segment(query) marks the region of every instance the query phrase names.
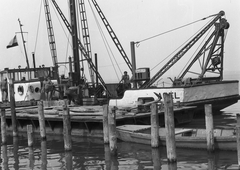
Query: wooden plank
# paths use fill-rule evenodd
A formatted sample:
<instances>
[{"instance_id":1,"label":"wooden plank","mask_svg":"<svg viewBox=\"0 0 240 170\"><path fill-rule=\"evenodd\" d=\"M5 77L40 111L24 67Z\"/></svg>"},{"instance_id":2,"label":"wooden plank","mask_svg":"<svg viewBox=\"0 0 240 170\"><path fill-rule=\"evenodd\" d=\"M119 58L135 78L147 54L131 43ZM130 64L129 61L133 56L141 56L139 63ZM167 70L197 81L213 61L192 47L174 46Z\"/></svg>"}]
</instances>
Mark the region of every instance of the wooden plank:
<instances>
[{"instance_id":1,"label":"wooden plank","mask_svg":"<svg viewBox=\"0 0 240 170\"><path fill-rule=\"evenodd\" d=\"M192 129L180 129L182 130L175 131L175 135L182 134L183 133L192 132L194 130Z\"/></svg>"}]
</instances>

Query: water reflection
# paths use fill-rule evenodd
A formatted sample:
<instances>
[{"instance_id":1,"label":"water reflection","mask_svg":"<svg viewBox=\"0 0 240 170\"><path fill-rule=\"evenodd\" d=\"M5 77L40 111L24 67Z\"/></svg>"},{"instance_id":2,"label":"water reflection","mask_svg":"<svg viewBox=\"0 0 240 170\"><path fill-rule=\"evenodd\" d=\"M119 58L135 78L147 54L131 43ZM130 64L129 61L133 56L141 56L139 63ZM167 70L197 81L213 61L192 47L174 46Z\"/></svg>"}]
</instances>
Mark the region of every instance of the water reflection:
<instances>
[{"instance_id":1,"label":"water reflection","mask_svg":"<svg viewBox=\"0 0 240 170\"><path fill-rule=\"evenodd\" d=\"M67 170L72 170L73 168L73 162L72 158L73 156L72 151L65 151L65 165Z\"/></svg>"},{"instance_id":2,"label":"water reflection","mask_svg":"<svg viewBox=\"0 0 240 170\"><path fill-rule=\"evenodd\" d=\"M29 161L29 169L33 170L34 168L34 152L33 147L28 147L28 151Z\"/></svg>"},{"instance_id":3,"label":"water reflection","mask_svg":"<svg viewBox=\"0 0 240 170\"><path fill-rule=\"evenodd\" d=\"M19 146L19 141L18 137L13 137L13 146L14 160L14 169L17 170L19 169L19 152L18 154Z\"/></svg>"},{"instance_id":4,"label":"water reflection","mask_svg":"<svg viewBox=\"0 0 240 170\"><path fill-rule=\"evenodd\" d=\"M168 170L177 170L177 162L172 162L174 163L168 163Z\"/></svg>"},{"instance_id":5,"label":"water reflection","mask_svg":"<svg viewBox=\"0 0 240 170\"><path fill-rule=\"evenodd\" d=\"M42 163L41 164L41 168L42 170L46 170L47 168L47 151L46 140L42 140L41 143L41 159Z\"/></svg>"},{"instance_id":6,"label":"water reflection","mask_svg":"<svg viewBox=\"0 0 240 170\"><path fill-rule=\"evenodd\" d=\"M2 153L1 157L2 161L1 167L6 170L10 169L8 167L8 154L7 145L2 145L1 147Z\"/></svg>"},{"instance_id":7,"label":"water reflection","mask_svg":"<svg viewBox=\"0 0 240 170\"><path fill-rule=\"evenodd\" d=\"M5 144L1 148L2 155L1 156L2 160L1 165L2 169L8 169L8 167L14 169L19 169L21 164L21 169L50 169L48 168L57 169L90 169L88 170L103 169L107 170L128 169L134 170L143 169L153 169L155 170L160 169L165 170L169 169L173 170L177 169L181 170L190 169L196 170L205 169L209 169L231 167L235 164L237 164L237 152L217 151L212 155L210 155L204 150L181 149L177 148L177 164L167 164L166 147L161 147L157 149L152 149L151 146L138 144L122 142L118 142L118 153L117 157L110 154L110 150L108 145L104 145L103 141L89 138L73 138L73 150L70 152L65 152L62 137L51 136L53 137L48 137L47 141L43 141L39 138L35 138L34 148L27 147L27 138L21 138L17 139L10 138L8 148ZM11 148L13 148L13 152L11 152Z\"/></svg>"},{"instance_id":8,"label":"water reflection","mask_svg":"<svg viewBox=\"0 0 240 170\"><path fill-rule=\"evenodd\" d=\"M214 170L215 168L215 156L213 152L208 152L208 169L210 170Z\"/></svg>"},{"instance_id":9,"label":"water reflection","mask_svg":"<svg viewBox=\"0 0 240 170\"><path fill-rule=\"evenodd\" d=\"M105 160L105 168L106 170L110 170L110 163L111 159L110 148L108 144L105 144L104 146Z\"/></svg>"},{"instance_id":10,"label":"water reflection","mask_svg":"<svg viewBox=\"0 0 240 170\"><path fill-rule=\"evenodd\" d=\"M152 148L152 158L154 170L160 170L161 169L161 165L160 152L159 148Z\"/></svg>"}]
</instances>

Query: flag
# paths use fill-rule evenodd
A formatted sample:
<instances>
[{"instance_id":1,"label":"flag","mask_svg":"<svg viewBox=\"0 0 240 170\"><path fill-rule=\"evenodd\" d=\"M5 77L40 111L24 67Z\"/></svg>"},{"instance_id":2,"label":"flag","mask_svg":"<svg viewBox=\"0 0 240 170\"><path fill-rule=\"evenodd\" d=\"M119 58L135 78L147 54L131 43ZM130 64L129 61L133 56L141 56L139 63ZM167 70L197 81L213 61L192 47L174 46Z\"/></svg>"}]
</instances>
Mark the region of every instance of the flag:
<instances>
[{"instance_id":1,"label":"flag","mask_svg":"<svg viewBox=\"0 0 240 170\"><path fill-rule=\"evenodd\" d=\"M17 39L16 34L13 39L9 42L9 46L8 44L6 48L10 48L13 47L18 46L18 44Z\"/></svg>"}]
</instances>

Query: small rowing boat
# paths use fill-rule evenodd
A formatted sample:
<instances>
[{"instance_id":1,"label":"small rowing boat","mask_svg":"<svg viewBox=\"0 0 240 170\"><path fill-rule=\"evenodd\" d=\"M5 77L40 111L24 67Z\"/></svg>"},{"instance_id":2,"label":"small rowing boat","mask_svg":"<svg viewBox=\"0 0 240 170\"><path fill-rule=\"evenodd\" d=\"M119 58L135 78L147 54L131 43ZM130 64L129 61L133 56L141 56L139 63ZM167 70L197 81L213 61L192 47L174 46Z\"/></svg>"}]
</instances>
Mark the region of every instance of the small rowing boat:
<instances>
[{"instance_id":1,"label":"small rowing boat","mask_svg":"<svg viewBox=\"0 0 240 170\"><path fill-rule=\"evenodd\" d=\"M176 147L186 148L203 149L207 149L206 130L204 129L193 129L179 128L175 128L175 137ZM122 126L117 126L117 133L118 139L119 139L126 142L131 142L150 145L151 143L151 126L149 125L124 125ZM224 150L236 150L237 148L236 137L236 130L233 128L227 129L223 128L214 130L214 134L215 142L214 140L215 148L215 149ZM160 145L166 145L166 129L164 128L159 128L159 131Z\"/></svg>"}]
</instances>

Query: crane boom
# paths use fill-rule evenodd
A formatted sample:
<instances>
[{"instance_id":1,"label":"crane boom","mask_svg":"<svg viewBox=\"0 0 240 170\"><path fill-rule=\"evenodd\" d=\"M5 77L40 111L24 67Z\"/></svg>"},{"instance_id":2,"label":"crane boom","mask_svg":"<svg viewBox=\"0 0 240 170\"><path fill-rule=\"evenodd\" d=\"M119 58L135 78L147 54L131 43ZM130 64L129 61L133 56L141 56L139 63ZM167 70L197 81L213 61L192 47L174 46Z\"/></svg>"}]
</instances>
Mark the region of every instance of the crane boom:
<instances>
[{"instance_id":1,"label":"crane boom","mask_svg":"<svg viewBox=\"0 0 240 170\"><path fill-rule=\"evenodd\" d=\"M217 20L221 18L221 17L225 15L224 11L220 11L212 21L205 27L193 38L178 52L158 71L150 80L145 82L140 88L147 88L149 87L155 82L167 71L181 58L182 58L185 53L203 36L207 31L208 30L210 29L212 25L216 23Z\"/></svg>"},{"instance_id":2,"label":"crane boom","mask_svg":"<svg viewBox=\"0 0 240 170\"><path fill-rule=\"evenodd\" d=\"M216 70L217 73L219 73L219 77L217 77L218 80L222 80L223 76L222 74L223 70L223 57L224 37L224 29L228 29L229 28L229 24L224 18L220 20L219 24L214 25L216 26L216 27L214 31L210 36L202 47L185 70L184 71L179 78L180 79L182 79L190 69L193 65L200 57L200 56L206 52L206 50L209 50L209 52L206 59L205 60L205 64L202 65L202 71L199 76L200 78L204 78L203 77L206 72L211 70L212 73L215 70ZM220 67L217 68L219 69L215 69L214 68L216 65L209 64L210 61L218 60L219 61L218 59L220 59ZM212 39L212 43L210 45L209 43ZM220 42L219 40L220 38Z\"/></svg>"},{"instance_id":3,"label":"crane boom","mask_svg":"<svg viewBox=\"0 0 240 170\"><path fill-rule=\"evenodd\" d=\"M90 66L97 76L101 83L103 87L106 91L109 96L111 96L111 94L107 88L105 83L103 79L97 70L97 69L93 63L87 52L84 47L84 46L78 38L78 45L81 52L88 62ZM71 25L69 23L61 10L55 0L52 0L53 3L55 7L63 21L65 25L70 33L71 35L72 33Z\"/></svg>"},{"instance_id":4,"label":"crane boom","mask_svg":"<svg viewBox=\"0 0 240 170\"><path fill-rule=\"evenodd\" d=\"M53 64L57 69L58 67L57 54L56 50L56 46L54 33L53 26L51 18L49 5L48 0L44 0L44 5L46 20L48 35L50 49L52 57L53 63Z\"/></svg>"},{"instance_id":5,"label":"crane boom","mask_svg":"<svg viewBox=\"0 0 240 170\"><path fill-rule=\"evenodd\" d=\"M97 0L92 0L92 2L94 5L96 9L106 28L114 43L122 56L130 70L132 73L132 65L123 48L119 40L109 23L99 6L96 1Z\"/></svg>"},{"instance_id":6,"label":"crane boom","mask_svg":"<svg viewBox=\"0 0 240 170\"><path fill-rule=\"evenodd\" d=\"M89 57L92 59L91 45L90 41L90 37L89 32L87 19L86 10L84 2L84 0L80 0L79 2L80 12L81 23L82 27L82 31L83 41L84 45ZM88 63L89 69L89 71L92 84L94 84L95 80L94 82L94 72L93 72L91 67Z\"/></svg>"}]
</instances>

